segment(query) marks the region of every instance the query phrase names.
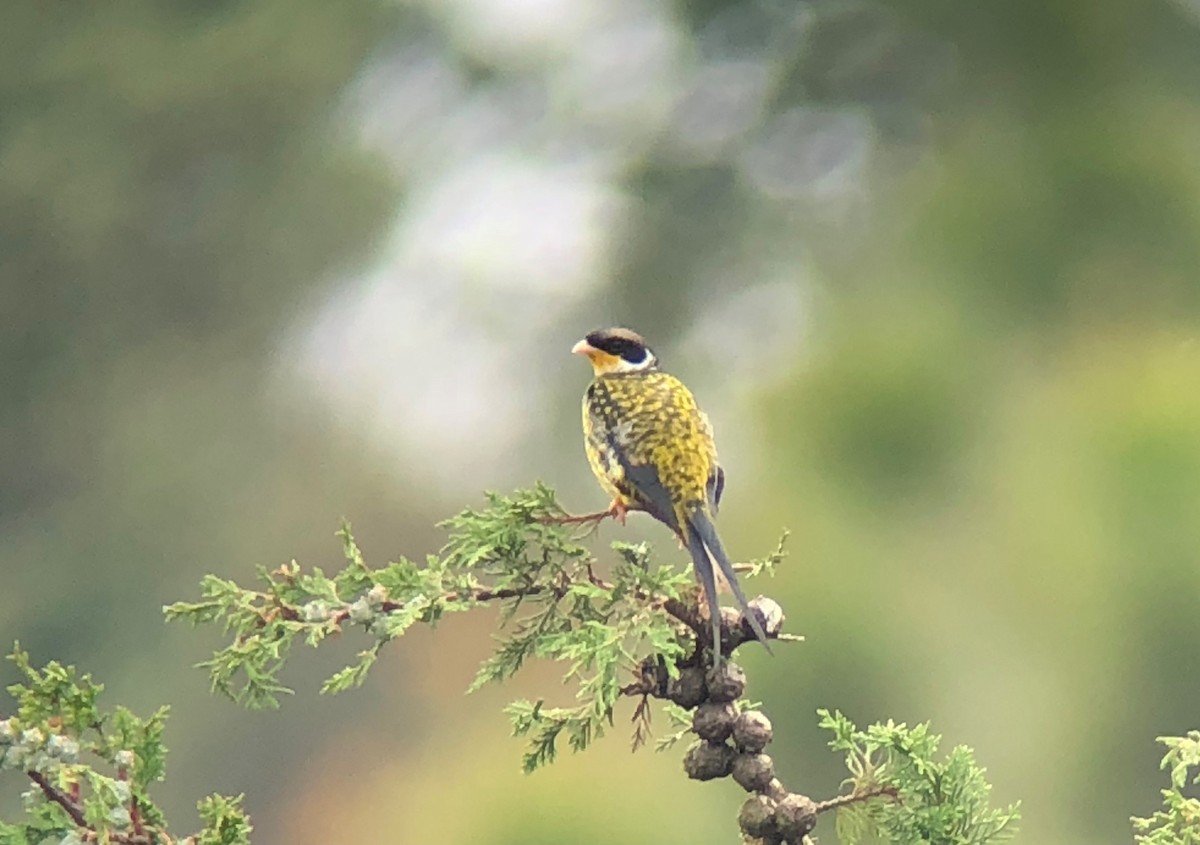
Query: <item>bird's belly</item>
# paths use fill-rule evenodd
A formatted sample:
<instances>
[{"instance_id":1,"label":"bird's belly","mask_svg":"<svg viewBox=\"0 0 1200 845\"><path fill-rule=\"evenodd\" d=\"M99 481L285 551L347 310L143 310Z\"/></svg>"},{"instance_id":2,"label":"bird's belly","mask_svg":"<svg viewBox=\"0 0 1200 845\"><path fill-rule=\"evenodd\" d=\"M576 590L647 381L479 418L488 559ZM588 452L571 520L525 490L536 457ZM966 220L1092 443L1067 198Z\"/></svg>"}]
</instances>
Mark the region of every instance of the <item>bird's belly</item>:
<instances>
[{"instance_id":1,"label":"bird's belly","mask_svg":"<svg viewBox=\"0 0 1200 845\"><path fill-rule=\"evenodd\" d=\"M589 464L600 485L610 496L628 506L633 504L631 492L626 482L624 468L610 445L604 440L597 438L587 438L586 449Z\"/></svg>"}]
</instances>

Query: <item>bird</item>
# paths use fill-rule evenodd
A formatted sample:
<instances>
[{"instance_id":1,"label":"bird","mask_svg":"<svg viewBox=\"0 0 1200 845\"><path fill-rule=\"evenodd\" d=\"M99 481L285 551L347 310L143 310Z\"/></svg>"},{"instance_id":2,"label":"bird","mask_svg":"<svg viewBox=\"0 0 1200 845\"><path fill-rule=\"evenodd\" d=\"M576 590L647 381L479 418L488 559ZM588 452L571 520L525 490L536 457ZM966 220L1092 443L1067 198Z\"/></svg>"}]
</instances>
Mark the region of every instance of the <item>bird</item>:
<instances>
[{"instance_id":1,"label":"bird","mask_svg":"<svg viewBox=\"0 0 1200 845\"><path fill-rule=\"evenodd\" d=\"M601 487L613 498L609 510L575 519L581 521L612 516L624 525L627 511L642 510L672 530L691 556L696 575L704 591L712 627L713 665L718 667L722 653L716 577L713 560L730 587L757 639L771 652L766 633L747 601L713 522L725 487L725 473L719 463L711 423L684 382L660 369L658 358L641 335L620 327L594 330L573 346L572 352L588 358L595 374L583 397L582 416L586 456Z\"/></svg>"}]
</instances>

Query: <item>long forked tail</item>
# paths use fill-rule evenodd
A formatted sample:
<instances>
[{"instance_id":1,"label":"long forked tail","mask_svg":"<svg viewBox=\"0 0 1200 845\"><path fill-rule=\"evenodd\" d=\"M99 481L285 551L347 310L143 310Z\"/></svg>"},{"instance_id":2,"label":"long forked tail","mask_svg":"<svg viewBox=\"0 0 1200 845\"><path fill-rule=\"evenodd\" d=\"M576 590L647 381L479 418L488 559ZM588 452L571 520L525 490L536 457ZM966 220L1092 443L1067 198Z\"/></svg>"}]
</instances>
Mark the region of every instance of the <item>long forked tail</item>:
<instances>
[{"instance_id":1,"label":"long forked tail","mask_svg":"<svg viewBox=\"0 0 1200 845\"><path fill-rule=\"evenodd\" d=\"M719 663L721 654L720 614L715 573L711 562L715 560L757 638L771 654L771 649L765 632L754 611L750 608L738 581L733 565L725 551L706 508L699 506L687 511L682 527L697 576L701 582L708 602L713 634L713 661L715 666Z\"/></svg>"}]
</instances>

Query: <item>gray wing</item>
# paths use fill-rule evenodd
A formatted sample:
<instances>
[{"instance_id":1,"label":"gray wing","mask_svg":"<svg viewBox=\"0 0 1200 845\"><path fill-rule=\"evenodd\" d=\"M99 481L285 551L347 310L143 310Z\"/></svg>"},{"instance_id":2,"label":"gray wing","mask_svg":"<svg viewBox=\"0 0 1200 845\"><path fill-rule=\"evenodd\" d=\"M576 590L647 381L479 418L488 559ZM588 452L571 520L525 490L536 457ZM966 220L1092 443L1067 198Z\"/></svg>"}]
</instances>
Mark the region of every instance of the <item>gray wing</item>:
<instances>
[{"instance_id":1,"label":"gray wing","mask_svg":"<svg viewBox=\"0 0 1200 845\"><path fill-rule=\"evenodd\" d=\"M717 460L714 433L710 418L703 410L698 411L701 429L710 444L713 466L706 484L708 503L713 514L717 514L725 483L724 471Z\"/></svg>"},{"instance_id":2,"label":"gray wing","mask_svg":"<svg viewBox=\"0 0 1200 845\"><path fill-rule=\"evenodd\" d=\"M656 467L648 464L635 464L629 461L622 449L614 444L613 451L625 472L625 480L638 500L649 514L675 531L679 531L671 496L661 481Z\"/></svg>"},{"instance_id":3,"label":"gray wing","mask_svg":"<svg viewBox=\"0 0 1200 845\"><path fill-rule=\"evenodd\" d=\"M723 492L725 484L725 474L723 468L719 465L715 465L707 481L706 489L710 507L715 516L718 511L720 502Z\"/></svg>"}]
</instances>

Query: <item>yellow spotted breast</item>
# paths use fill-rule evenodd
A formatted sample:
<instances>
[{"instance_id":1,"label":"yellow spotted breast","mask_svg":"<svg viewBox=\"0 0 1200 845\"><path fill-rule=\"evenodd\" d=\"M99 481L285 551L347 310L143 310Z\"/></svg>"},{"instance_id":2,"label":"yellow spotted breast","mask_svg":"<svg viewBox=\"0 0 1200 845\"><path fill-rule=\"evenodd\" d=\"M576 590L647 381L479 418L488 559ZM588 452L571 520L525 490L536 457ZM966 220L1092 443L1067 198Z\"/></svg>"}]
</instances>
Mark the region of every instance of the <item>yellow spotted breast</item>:
<instances>
[{"instance_id":1,"label":"yellow spotted breast","mask_svg":"<svg viewBox=\"0 0 1200 845\"><path fill-rule=\"evenodd\" d=\"M675 377L657 370L608 374L597 377L588 388L583 401L583 423L587 456L592 470L605 490L630 508L644 509L679 532L678 512L681 506L712 500L718 461L710 424L689 389ZM646 478L656 479L670 499L671 512L665 514L647 489Z\"/></svg>"}]
</instances>

